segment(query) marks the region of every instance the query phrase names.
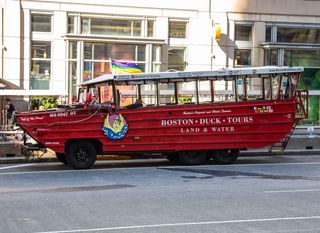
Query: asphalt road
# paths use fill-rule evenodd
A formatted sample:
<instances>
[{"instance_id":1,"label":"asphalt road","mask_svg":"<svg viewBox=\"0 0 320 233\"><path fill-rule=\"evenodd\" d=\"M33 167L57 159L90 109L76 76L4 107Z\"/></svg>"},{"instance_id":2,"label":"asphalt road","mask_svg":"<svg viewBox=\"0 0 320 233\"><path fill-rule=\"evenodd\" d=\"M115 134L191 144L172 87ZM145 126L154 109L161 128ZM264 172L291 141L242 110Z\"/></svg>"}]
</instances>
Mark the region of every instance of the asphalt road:
<instances>
[{"instance_id":1,"label":"asphalt road","mask_svg":"<svg viewBox=\"0 0 320 233\"><path fill-rule=\"evenodd\" d=\"M46 232L62 233L87 232L103 232L140 233L159 232L163 233L190 232L211 233L218 232L233 233L252 232L256 233L277 232L320 232L320 155L291 155L272 157L241 157L235 165L220 166L211 164L200 166L175 166L165 160L99 161L93 170L72 170L58 163L16 164L0 164L0 233Z\"/></svg>"}]
</instances>

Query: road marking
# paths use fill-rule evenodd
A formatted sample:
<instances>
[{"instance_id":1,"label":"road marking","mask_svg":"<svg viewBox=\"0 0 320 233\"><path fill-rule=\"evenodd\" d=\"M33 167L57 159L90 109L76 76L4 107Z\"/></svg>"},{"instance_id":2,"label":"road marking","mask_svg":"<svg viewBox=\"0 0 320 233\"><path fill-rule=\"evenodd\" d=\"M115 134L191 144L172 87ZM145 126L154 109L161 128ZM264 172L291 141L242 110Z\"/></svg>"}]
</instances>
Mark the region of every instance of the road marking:
<instances>
[{"instance_id":1,"label":"road marking","mask_svg":"<svg viewBox=\"0 0 320 233\"><path fill-rule=\"evenodd\" d=\"M92 172L107 171L128 170L137 170L148 169L171 168L185 168L185 166L169 166L171 165L166 166L160 165L162 166L150 166L146 165L145 167L140 167L140 164L139 167L123 167L115 168L111 167L107 168L103 168L99 169L99 168L94 169L82 170L75 170L71 169L65 170L37 171L15 172L6 172L0 173L0 175L19 175L43 173L53 173L74 172ZM320 162L304 162L302 163L272 163L250 164L236 164L223 166L219 165L206 165L192 166L193 169L202 168L212 168L210 169L220 168L222 171L226 168L248 167L259 166L273 166L294 165L320 165ZM43 164L35 164L29 163L31 164L17 165L16 166L28 166L35 165L39 166ZM9 168L14 167L14 166L10 166L12 167L7 167ZM133 163L132 166L136 166ZM114 165L114 163L111 164ZM108 164L105 165L108 166ZM52 164L54 163L49 163ZM119 166L121 165L120 163Z\"/></svg>"},{"instance_id":2,"label":"road marking","mask_svg":"<svg viewBox=\"0 0 320 233\"><path fill-rule=\"evenodd\" d=\"M264 191L264 193L291 193L306 192L320 192L320 189L310 189L308 190L285 190L269 191Z\"/></svg>"},{"instance_id":3,"label":"road marking","mask_svg":"<svg viewBox=\"0 0 320 233\"><path fill-rule=\"evenodd\" d=\"M205 225L224 224L241 223L262 222L281 221L286 221L305 220L320 219L320 216L310 216L308 217L290 217L278 218L256 219L232 220L219 221L197 222L175 223L160 224L146 225L126 226L118 227L94 228L90 229L66 230L58 231L53 231L35 232L38 233L65 233L86 232L106 231L117 230L139 229L146 228L172 227L180 226Z\"/></svg>"},{"instance_id":4,"label":"road marking","mask_svg":"<svg viewBox=\"0 0 320 233\"><path fill-rule=\"evenodd\" d=\"M30 166L33 164L23 164L21 165L16 165L4 167L0 167L0 170L9 169L13 168L17 168L22 167Z\"/></svg>"}]
</instances>

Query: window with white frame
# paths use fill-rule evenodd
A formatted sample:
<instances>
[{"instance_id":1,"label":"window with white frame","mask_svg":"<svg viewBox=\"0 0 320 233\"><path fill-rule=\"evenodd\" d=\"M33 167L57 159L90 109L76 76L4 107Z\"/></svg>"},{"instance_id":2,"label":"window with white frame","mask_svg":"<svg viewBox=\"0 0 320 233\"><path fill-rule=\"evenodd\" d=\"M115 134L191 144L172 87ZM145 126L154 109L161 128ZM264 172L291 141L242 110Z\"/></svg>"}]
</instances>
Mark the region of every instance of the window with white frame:
<instances>
[{"instance_id":1,"label":"window with white frame","mask_svg":"<svg viewBox=\"0 0 320 233\"><path fill-rule=\"evenodd\" d=\"M124 36L132 36L141 37L142 35L142 20L140 19L128 19L106 18L87 18L83 17L82 19L81 17L81 33L84 34L101 35Z\"/></svg>"},{"instance_id":2,"label":"window with white frame","mask_svg":"<svg viewBox=\"0 0 320 233\"><path fill-rule=\"evenodd\" d=\"M187 21L182 20L178 20L170 19L169 22L169 38L178 38L183 39L187 38Z\"/></svg>"},{"instance_id":3,"label":"window with white frame","mask_svg":"<svg viewBox=\"0 0 320 233\"><path fill-rule=\"evenodd\" d=\"M169 48L168 53L168 70L175 70L184 71L186 67L185 55L186 49L184 48Z\"/></svg>"},{"instance_id":4,"label":"window with white frame","mask_svg":"<svg viewBox=\"0 0 320 233\"><path fill-rule=\"evenodd\" d=\"M234 54L234 65L237 66L250 66L251 64L251 49L235 49Z\"/></svg>"},{"instance_id":5,"label":"window with white frame","mask_svg":"<svg viewBox=\"0 0 320 233\"><path fill-rule=\"evenodd\" d=\"M68 19L67 32L67 33L74 34L76 30L75 31L76 25L76 16L74 15L69 15L67 21Z\"/></svg>"},{"instance_id":6,"label":"window with white frame","mask_svg":"<svg viewBox=\"0 0 320 233\"><path fill-rule=\"evenodd\" d=\"M72 102L73 102L77 101L78 97L77 93L78 89L77 86L78 82L77 76L78 78L78 64L77 60L78 46L78 42L74 41L69 41L68 44L68 92L69 94L72 98Z\"/></svg>"},{"instance_id":7,"label":"window with white frame","mask_svg":"<svg viewBox=\"0 0 320 233\"><path fill-rule=\"evenodd\" d=\"M31 46L31 62L30 85L30 89L42 90L46 90L50 89L51 69L51 41L32 41Z\"/></svg>"},{"instance_id":8,"label":"window with white frame","mask_svg":"<svg viewBox=\"0 0 320 233\"><path fill-rule=\"evenodd\" d=\"M320 28L316 28L298 27L288 27L278 26L277 29L277 42L292 43L301 43L316 44L320 44Z\"/></svg>"},{"instance_id":9,"label":"window with white frame","mask_svg":"<svg viewBox=\"0 0 320 233\"><path fill-rule=\"evenodd\" d=\"M31 16L31 31L34 32L51 32L52 28L52 15L48 14L44 14L32 13Z\"/></svg>"},{"instance_id":10,"label":"window with white frame","mask_svg":"<svg viewBox=\"0 0 320 233\"><path fill-rule=\"evenodd\" d=\"M91 79L107 73L112 73L111 64L111 59L123 61L129 61L135 63L144 71L146 64L146 45L126 44L120 44L102 43L94 42L96 43L86 42L84 45L84 52L83 75L83 81Z\"/></svg>"},{"instance_id":11,"label":"window with white frame","mask_svg":"<svg viewBox=\"0 0 320 233\"><path fill-rule=\"evenodd\" d=\"M235 41L252 41L252 25L242 24L235 24Z\"/></svg>"}]
</instances>

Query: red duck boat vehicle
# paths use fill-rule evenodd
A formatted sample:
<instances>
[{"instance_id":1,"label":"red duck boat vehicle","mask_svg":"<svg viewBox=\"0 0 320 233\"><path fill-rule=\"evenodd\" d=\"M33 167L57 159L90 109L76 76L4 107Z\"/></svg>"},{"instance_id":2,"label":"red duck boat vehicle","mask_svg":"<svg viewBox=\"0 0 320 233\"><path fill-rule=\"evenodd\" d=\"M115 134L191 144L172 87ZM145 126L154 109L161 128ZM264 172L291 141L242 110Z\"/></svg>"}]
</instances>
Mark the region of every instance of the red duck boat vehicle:
<instances>
[{"instance_id":1,"label":"red duck boat vehicle","mask_svg":"<svg viewBox=\"0 0 320 233\"><path fill-rule=\"evenodd\" d=\"M85 169L93 166L98 155L118 154L122 155L135 154L150 156L157 154L162 154L170 160L179 161L186 165L194 165L201 164L212 157L217 163L224 164L232 163L237 159L240 149L253 148L260 148L270 146L284 149L293 130L298 121L307 116L307 102L308 92L297 90L297 84L303 72L303 67L254 67L252 68L237 68L206 71L149 73L119 75L107 74L83 83L87 98L85 103L51 110L23 112L17 115L17 120L21 128L31 137L44 147L49 148L56 152L57 158L62 162L76 169Z\"/></svg>"}]
</instances>

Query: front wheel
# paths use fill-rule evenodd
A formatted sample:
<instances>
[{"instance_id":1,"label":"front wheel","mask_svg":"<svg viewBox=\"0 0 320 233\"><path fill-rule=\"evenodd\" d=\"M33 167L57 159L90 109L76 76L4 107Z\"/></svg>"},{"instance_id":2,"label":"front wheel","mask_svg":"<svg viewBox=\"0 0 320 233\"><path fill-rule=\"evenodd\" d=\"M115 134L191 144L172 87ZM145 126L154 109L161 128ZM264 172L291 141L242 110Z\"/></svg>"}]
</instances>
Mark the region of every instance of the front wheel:
<instances>
[{"instance_id":1,"label":"front wheel","mask_svg":"<svg viewBox=\"0 0 320 233\"><path fill-rule=\"evenodd\" d=\"M217 150L211 151L213 161L217 163L218 164L231 164L236 161L239 155L239 149L230 149L226 150Z\"/></svg>"},{"instance_id":2,"label":"front wheel","mask_svg":"<svg viewBox=\"0 0 320 233\"><path fill-rule=\"evenodd\" d=\"M94 164L96 160L96 156L97 154L96 150L94 146L91 142L85 141L75 141L68 146L66 155L67 154L66 158L67 162L72 168L77 169L86 169L91 168Z\"/></svg>"},{"instance_id":3,"label":"front wheel","mask_svg":"<svg viewBox=\"0 0 320 233\"><path fill-rule=\"evenodd\" d=\"M207 151L180 151L179 154L179 160L182 164L187 165L200 165L204 163L207 159Z\"/></svg>"}]
</instances>

